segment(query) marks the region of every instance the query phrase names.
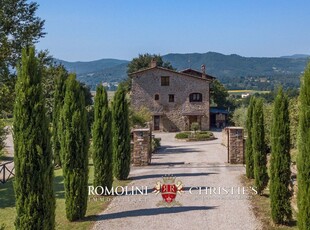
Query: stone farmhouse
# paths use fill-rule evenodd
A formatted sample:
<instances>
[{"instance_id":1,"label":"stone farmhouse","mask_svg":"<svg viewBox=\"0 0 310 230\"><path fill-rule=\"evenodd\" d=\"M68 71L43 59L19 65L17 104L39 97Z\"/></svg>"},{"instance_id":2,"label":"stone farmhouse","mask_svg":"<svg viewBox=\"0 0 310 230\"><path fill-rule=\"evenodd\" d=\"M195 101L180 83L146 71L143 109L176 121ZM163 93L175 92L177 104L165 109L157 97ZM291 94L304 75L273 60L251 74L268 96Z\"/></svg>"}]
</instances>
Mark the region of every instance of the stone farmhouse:
<instances>
[{"instance_id":1,"label":"stone farmhouse","mask_svg":"<svg viewBox=\"0 0 310 230\"><path fill-rule=\"evenodd\" d=\"M178 131L190 130L191 124L196 121L199 125L201 130L210 130L210 84L215 77L205 74L205 67L203 64L201 72L191 69L187 69L179 72L168 69L162 67L156 66L156 61L152 61L150 68L144 69L130 74L132 81L131 104L136 111L143 107L147 108L151 113L153 117L152 126L153 130L158 130L171 132Z\"/></svg>"}]
</instances>

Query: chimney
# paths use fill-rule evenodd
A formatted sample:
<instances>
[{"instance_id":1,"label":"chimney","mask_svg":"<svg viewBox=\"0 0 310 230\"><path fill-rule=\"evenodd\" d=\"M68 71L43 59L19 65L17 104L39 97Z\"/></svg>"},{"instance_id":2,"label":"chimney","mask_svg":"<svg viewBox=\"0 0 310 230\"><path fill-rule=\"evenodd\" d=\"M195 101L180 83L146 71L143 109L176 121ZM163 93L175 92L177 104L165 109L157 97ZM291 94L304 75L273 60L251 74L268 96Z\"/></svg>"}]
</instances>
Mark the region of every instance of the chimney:
<instances>
[{"instance_id":1,"label":"chimney","mask_svg":"<svg viewBox=\"0 0 310 230\"><path fill-rule=\"evenodd\" d=\"M153 68L157 66L157 62L155 58L152 58L151 62L150 67Z\"/></svg>"},{"instance_id":2,"label":"chimney","mask_svg":"<svg viewBox=\"0 0 310 230\"><path fill-rule=\"evenodd\" d=\"M202 78L206 78L206 68L204 64L201 65Z\"/></svg>"}]
</instances>

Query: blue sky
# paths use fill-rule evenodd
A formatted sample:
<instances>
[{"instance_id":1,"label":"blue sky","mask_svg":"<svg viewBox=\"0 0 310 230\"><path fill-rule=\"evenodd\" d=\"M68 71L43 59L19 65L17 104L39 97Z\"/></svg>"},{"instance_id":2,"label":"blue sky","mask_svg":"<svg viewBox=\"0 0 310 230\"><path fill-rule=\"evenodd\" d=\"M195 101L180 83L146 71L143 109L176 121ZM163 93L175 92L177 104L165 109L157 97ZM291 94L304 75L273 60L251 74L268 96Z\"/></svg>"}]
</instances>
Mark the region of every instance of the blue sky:
<instances>
[{"instance_id":1,"label":"blue sky","mask_svg":"<svg viewBox=\"0 0 310 230\"><path fill-rule=\"evenodd\" d=\"M41 39L36 48L41 49L48 49L54 57L70 61L86 61L104 58L113 58L129 60L141 53L154 53L163 55L169 53L201 53L212 51L227 54L235 53L244 56L270 57L295 54L310 54L310 32L309 28L310 22L310 0L304 0L126 0L37 0L40 6L37 13L39 17L46 20L45 27L46 37Z\"/></svg>"}]
</instances>

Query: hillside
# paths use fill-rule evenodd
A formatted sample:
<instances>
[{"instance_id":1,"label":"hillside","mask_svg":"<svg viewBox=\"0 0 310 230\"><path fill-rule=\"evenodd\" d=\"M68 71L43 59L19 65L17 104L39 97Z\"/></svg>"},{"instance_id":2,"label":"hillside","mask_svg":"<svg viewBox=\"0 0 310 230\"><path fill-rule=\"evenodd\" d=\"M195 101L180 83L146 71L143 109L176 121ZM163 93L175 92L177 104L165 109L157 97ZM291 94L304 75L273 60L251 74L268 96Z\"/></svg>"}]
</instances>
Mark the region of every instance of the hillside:
<instances>
[{"instance_id":1,"label":"hillside","mask_svg":"<svg viewBox=\"0 0 310 230\"><path fill-rule=\"evenodd\" d=\"M207 73L216 77L224 83L228 84L228 88L238 88L238 85L229 85L232 79L243 84L243 88L251 88L252 82L258 82L257 78L265 77L264 82L276 81L283 84L283 81L288 82L290 87L298 87L299 81L299 77L302 73L309 59L309 55L296 55L270 58L244 57L234 54L228 55L212 52L202 54L198 53L184 54L168 54L163 56L163 61L169 61L173 66L179 70L189 68L200 70L201 64L205 64L206 66ZM94 89L97 84L101 82L114 83L119 82L127 77L126 73L128 61L124 60L110 59L102 59L97 61L85 62L68 62L60 60L56 61L61 63L70 71L76 72L79 80L89 85ZM252 78L251 82L244 85L244 79L248 80Z\"/></svg>"}]
</instances>

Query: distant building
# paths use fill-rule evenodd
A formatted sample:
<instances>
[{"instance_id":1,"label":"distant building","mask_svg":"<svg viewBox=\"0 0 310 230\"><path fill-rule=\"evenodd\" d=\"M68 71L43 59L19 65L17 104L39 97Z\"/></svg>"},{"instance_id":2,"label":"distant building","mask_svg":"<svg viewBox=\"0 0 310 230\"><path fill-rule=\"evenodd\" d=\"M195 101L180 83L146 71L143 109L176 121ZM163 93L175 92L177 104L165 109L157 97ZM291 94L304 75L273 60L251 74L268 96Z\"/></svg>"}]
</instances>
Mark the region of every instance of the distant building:
<instances>
[{"instance_id":1,"label":"distant building","mask_svg":"<svg viewBox=\"0 0 310 230\"><path fill-rule=\"evenodd\" d=\"M191 69L187 69L179 72L156 66L156 62L152 61L150 68L144 69L130 74L132 81L131 104L133 108L137 110L142 107L146 107L151 113L153 117L153 130L172 131L190 130L191 124L196 121L199 125L201 130L210 130L210 83L215 78L205 73L205 66L202 64L202 72Z\"/></svg>"},{"instance_id":2,"label":"distant building","mask_svg":"<svg viewBox=\"0 0 310 230\"><path fill-rule=\"evenodd\" d=\"M245 94L241 94L241 98L245 98L251 95L248 93L243 93Z\"/></svg>"}]
</instances>

